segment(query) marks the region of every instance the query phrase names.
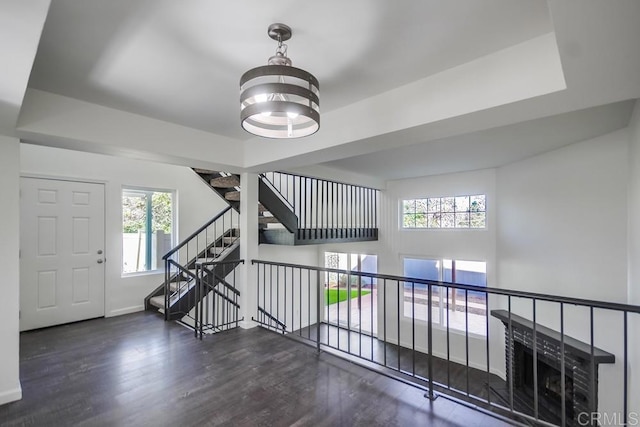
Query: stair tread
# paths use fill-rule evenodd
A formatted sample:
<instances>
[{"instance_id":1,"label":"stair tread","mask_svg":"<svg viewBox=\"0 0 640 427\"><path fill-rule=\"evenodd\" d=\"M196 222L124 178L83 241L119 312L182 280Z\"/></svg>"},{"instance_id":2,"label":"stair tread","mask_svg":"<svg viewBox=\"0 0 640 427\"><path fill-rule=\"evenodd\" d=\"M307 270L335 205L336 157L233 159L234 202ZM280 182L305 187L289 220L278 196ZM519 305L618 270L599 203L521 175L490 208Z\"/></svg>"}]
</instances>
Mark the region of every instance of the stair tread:
<instances>
[{"instance_id":1,"label":"stair tread","mask_svg":"<svg viewBox=\"0 0 640 427\"><path fill-rule=\"evenodd\" d=\"M226 193L225 192L224 196L226 200L233 201L239 201L240 199L240 191L230 191Z\"/></svg>"},{"instance_id":2,"label":"stair tread","mask_svg":"<svg viewBox=\"0 0 640 427\"><path fill-rule=\"evenodd\" d=\"M220 172L211 170L198 168L193 168L194 172L198 173L199 174L217 174Z\"/></svg>"},{"instance_id":3,"label":"stair tread","mask_svg":"<svg viewBox=\"0 0 640 427\"><path fill-rule=\"evenodd\" d=\"M258 222L261 224L279 223L278 219L272 216L261 216L258 218Z\"/></svg>"},{"instance_id":4,"label":"stair tread","mask_svg":"<svg viewBox=\"0 0 640 427\"><path fill-rule=\"evenodd\" d=\"M268 211L264 205L263 206L260 202L258 205L258 211L261 213L267 212Z\"/></svg>"},{"instance_id":5,"label":"stair tread","mask_svg":"<svg viewBox=\"0 0 640 427\"><path fill-rule=\"evenodd\" d=\"M229 175L231 176L218 177L210 180L210 186L218 188L232 188L240 186L240 180L238 176L234 175Z\"/></svg>"},{"instance_id":6,"label":"stair tread","mask_svg":"<svg viewBox=\"0 0 640 427\"><path fill-rule=\"evenodd\" d=\"M164 293L163 295L153 297L149 299L149 303L154 306L154 307L164 309L165 299Z\"/></svg>"}]
</instances>

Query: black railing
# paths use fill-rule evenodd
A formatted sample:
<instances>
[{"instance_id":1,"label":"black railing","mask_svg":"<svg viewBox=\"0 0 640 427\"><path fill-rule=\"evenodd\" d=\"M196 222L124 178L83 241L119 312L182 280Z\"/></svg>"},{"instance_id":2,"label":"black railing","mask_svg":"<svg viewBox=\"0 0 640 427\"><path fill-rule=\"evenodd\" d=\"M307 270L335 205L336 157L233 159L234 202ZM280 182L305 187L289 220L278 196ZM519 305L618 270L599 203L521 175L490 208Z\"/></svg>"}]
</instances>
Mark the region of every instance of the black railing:
<instances>
[{"instance_id":1,"label":"black railing","mask_svg":"<svg viewBox=\"0 0 640 427\"><path fill-rule=\"evenodd\" d=\"M311 343L316 347L348 358L367 367L425 390L428 398L442 396L487 412L525 423L540 425L594 425L603 413L618 414L619 423L626 423L630 415L629 366L630 321L640 321L640 307L622 304L370 273L252 260L257 270L257 313L253 320L265 327ZM598 389L605 393L603 404L599 406Z\"/></svg>"},{"instance_id":2,"label":"black railing","mask_svg":"<svg viewBox=\"0 0 640 427\"><path fill-rule=\"evenodd\" d=\"M165 262L165 270L164 291L165 301L164 308L165 320L171 320L178 317L187 316L195 304L195 271L197 262L209 262L219 260L237 250L239 242L239 214L232 207L228 207L210 220L162 257Z\"/></svg>"},{"instance_id":3,"label":"black railing","mask_svg":"<svg viewBox=\"0 0 640 427\"><path fill-rule=\"evenodd\" d=\"M237 268L240 264L244 264L244 259L218 262L196 262L196 283L195 326L195 335L201 339L203 334L219 332L237 327L240 320L240 292L237 288L238 278Z\"/></svg>"},{"instance_id":4,"label":"black railing","mask_svg":"<svg viewBox=\"0 0 640 427\"><path fill-rule=\"evenodd\" d=\"M370 188L315 178L279 172L269 172L260 175L261 179L277 194L279 198L291 208L298 220L298 239L304 240L325 239L377 238L378 220L378 190Z\"/></svg>"}]
</instances>

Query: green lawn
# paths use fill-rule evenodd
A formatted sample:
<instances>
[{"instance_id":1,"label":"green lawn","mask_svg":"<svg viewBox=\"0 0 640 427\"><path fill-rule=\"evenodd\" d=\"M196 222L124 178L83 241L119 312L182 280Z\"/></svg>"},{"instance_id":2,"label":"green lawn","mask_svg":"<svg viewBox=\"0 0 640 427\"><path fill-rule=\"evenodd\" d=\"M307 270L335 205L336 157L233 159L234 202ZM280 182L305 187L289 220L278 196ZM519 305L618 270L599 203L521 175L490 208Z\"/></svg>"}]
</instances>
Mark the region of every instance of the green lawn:
<instances>
[{"instance_id":1,"label":"green lawn","mask_svg":"<svg viewBox=\"0 0 640 427\"><path fill-rule=\"evenodd\" d=\"M326 305L330 305L347 300L347 296L348 294L346 289L328 289L325 296L326 298ZM358 296L358 292L357 289L351 289L351 298L354 298ZM372 291L366 290L362 290L360 294L362 296L369 294Z\"/></svg>"}]
</instances>

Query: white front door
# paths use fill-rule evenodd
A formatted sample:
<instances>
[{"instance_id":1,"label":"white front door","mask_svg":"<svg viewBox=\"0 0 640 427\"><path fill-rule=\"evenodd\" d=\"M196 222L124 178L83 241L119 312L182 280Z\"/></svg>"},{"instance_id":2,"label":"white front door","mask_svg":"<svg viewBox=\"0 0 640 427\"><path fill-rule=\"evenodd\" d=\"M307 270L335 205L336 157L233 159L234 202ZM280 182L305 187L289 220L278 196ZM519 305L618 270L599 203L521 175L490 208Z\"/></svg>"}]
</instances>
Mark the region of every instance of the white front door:
<instances>
[{"instance_id":1,"label":"white front door","mask_svg":"<svg viewBox=\"0 0 640 427\"><path fill-rule=\"evenodd\" d=\"M104 241L105 213L104 200L104 184L32 178L21 178L21 207L20 308L21 312L20 329L27 330L104 316Z\"/></svg>"}]
</instances>

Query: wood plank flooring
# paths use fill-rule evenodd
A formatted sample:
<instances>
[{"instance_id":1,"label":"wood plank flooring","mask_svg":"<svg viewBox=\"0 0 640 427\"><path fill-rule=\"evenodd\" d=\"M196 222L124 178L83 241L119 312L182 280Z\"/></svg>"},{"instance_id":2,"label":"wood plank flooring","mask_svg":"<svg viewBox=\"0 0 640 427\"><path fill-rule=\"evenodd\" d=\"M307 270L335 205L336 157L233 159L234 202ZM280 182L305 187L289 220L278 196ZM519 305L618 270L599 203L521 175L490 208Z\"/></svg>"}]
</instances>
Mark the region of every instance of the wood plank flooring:
<instances>
[{"instance_id":1,"label":"wood plank flooring","mask_svg":"<svg viewBox=\"0 0 640 427\"><path fill-rule=\"evenodd\" d=\"M505 423L441 397L430 403L420 390L380 375L323 352L319 354L312 348L260 328L246 330L236 329L196 340L191 331L175 323L165 322L156 314L144 312L106 319L99 319L24 333L21 337L21 379L24 400L0 406L0 426L290 426L501 426Z\"/></svg>"}]
</instances>

